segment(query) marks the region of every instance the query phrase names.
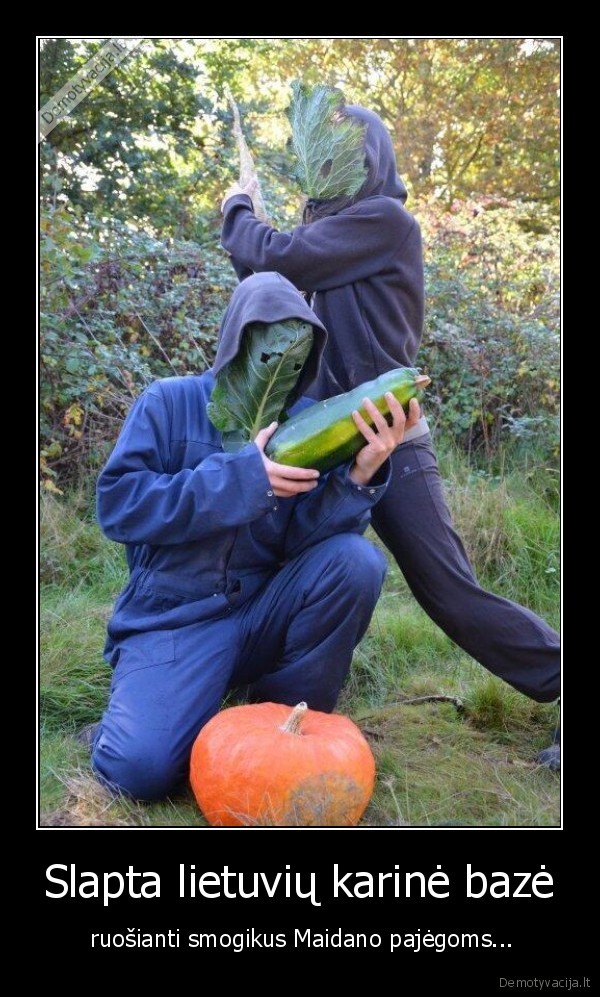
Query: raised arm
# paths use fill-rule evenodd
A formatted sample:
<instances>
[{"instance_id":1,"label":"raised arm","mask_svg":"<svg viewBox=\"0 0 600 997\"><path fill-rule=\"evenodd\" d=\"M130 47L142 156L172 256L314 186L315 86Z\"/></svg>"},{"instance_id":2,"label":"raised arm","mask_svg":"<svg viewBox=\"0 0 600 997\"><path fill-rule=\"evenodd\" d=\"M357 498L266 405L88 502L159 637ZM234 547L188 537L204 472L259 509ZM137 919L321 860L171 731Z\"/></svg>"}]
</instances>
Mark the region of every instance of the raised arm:
<instances>
[{"instance_id":1,"label":"raised arm","mask_svg":"<svg viewBox=\"0 0 600 997\"><path fill-rule=\"evenodd\" d=\"M280 232L255 218L251 197L244 194L235 194L223 203L224 218L221 237L222 245L235 260L238 275L243 267L256 272L274 270L285 276L301 290L320 291L363 279L385 270L389 261L406 239L421 239L417 222L399 205L386 197L372 197L337 215L327 216L308 225L301 225L288 232Z\"/></svg>"}]
</instances>

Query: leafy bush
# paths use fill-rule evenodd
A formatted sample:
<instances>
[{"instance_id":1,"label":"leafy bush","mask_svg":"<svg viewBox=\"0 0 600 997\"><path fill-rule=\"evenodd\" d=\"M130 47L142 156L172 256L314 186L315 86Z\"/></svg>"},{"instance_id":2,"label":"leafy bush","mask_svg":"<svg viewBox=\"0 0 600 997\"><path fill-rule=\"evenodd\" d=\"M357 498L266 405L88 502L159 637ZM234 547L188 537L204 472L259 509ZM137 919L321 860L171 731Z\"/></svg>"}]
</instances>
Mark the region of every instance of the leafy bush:
<instances>
[{"instance_id":1,"label":"leafy bush","mask_svg":"<svg viewBox=\"0 0 600 997\"><path fill-rule=\"evenodd\" d=\"M140 390L156 377L199 372L210 366L223 303L236 279L223 253L216 250L216 239L211 247L188 242L161 241L117 221L99 220L61 209L42 217L41 234L41 456L43 480L50 491L99 466L117 435L123 416Z\"/></svg>"},{"instance_id":2,"label":"leafy bush","mask_svg":"<svg viewBox=\"0 0 600 997\"><path fill-rule=\"evenodd\" d=\"M418 361L434 379L427 400L434 405L440 427L467 450L484 448L488 456L508 437L525 444L533 441L545 460L551 461L558 455L559 339L558 241L552 216L538 207L489 198L454 204L450 213L441 215L438 207L430 204L417 213L423 228L426 253L427 327Z\"/></svg>"},{"instance_id":3,"label":"leafy bush","mask_svg":"<svg viewBox=\"0 0 600 997\"><path fill-rule=\"evenodd\" d=\"M124 416L139 391L154 378L203 371L212 361L219 320L237 279L218 241L218 220L206 219L204 242L162 240L115 219L95 218L62 206L44 213L41 225L41 478L50 492L77 482L100 467L115 439ZM488 458L508 439L527 452L533 445L544 462L551 463L557 457L559 388L558 289L557 238L549 215L528 205L489 200L456 204L448 214L432 201L414 209L423 229L426 258L427 315L425 336L417 362L433 377L427 403L439 429L468 451L484 450Z\"/></svg>"}]
</instances>

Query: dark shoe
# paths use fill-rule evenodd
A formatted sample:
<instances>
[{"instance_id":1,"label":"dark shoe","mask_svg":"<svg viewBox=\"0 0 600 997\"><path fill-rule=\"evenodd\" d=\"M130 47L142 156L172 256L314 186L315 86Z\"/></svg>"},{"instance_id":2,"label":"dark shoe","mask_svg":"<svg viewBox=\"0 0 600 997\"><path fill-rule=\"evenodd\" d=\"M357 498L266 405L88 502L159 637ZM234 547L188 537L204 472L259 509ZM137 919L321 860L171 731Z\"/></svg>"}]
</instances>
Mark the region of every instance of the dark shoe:
<instances>
[{"instance_id":1,"label":"dark shoe","mask_svg":"<svg viewBox=\"0 0 600 997\"><path fill-rule=\"evenodd\" d=\"M537 764L547 767L552 771L559 771L561 767L561 756L560 733L560 728L558 728L555 735L553 744L539 752L536 758Z\"/></svg>"},{"instance_id":2,"label":"dark shoe","mask_svg":"<svg viewBox=\"0 0 600 997\"><path fill-rule=\"evenodd\" d=\"M76 742L91 750L100 727L100 722L94 722L84 726L75 733L74 737Z\"/></svg>"}]
</instances>

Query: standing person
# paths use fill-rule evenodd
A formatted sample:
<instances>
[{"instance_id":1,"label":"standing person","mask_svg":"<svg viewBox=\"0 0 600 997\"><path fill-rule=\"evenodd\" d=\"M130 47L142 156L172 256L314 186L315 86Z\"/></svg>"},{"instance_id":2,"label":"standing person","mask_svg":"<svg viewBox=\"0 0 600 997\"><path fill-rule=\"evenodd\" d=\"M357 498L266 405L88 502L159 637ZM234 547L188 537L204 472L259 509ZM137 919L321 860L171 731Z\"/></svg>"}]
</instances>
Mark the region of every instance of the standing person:
<instances>
[{"instance_id":1,"label":"standing person","mask_svg":"<svg viewBox=\"0 0 600 997\"><path fill-rule=\"evenodd\" d=\"M249 699L294 704L304 700L312 710L332 711L357 645L365 631L380 592L386 566L384 555L360 535L367 527L371 508L384 494L390 474L388 457L420 414L415 401L408 420L391 394L388 401L395 418L390 428L372 403L364 401L378 429L377 434L355 414L366 443L353 460L322 477L314 470L282 466L266 458L264 447L277 426L274 422L236 452L224 452L222 436L208 419L207 408L217 375L233 363L250 336L296 348L301 334L303 363L295 352L302 381L287 397L286 408L315 376L325 340L325 329L298 291L280 274L262 273L243 282L236 290L222 321L214 369L198 376L172 377L154 382L135 403L98 482L98 520L107 537L126 546L130 577L109 621L105 657L113 669L110 698L101 722L85 732L92 749L92 766L104 784L144 800L163 798L187 775L192 744L200 729L219 709L228 689L243 686Z\"/></svg>"},{"instance_id":2,"label":"standing person","mask_svg":"<svg viewBox=\"0 0 600 997\"><path fill-rule=\"evenodd\" d=\"M342 113L363 126L366 178L357 195L307 201L301 226L283 233L256 219L251 201L258 184L253 180L244 187L234 183L223 200L222 245L230 255L239 277L266 269L278 271L311 296L313 310L327 326L329 337L320 374L310 393L318 399L344 392L397 366L413 366L421 339L424 316L424 282L421 237L418 223L404 207L407 191L397 171L394 149L386 127L375 113L359 106L345 106ZM529 697L542 702L554 701L560 695L560 643L558 634L530 610L483 589L478 582L461 541L452 524L426 420L423 416L392 455L393 478L384 498L373 511L372 526L394 556L419 604L445 633L486 668ZM538 760L557 769L561 763L558 744L542 753Z\"/></svg>"}]
</instances>

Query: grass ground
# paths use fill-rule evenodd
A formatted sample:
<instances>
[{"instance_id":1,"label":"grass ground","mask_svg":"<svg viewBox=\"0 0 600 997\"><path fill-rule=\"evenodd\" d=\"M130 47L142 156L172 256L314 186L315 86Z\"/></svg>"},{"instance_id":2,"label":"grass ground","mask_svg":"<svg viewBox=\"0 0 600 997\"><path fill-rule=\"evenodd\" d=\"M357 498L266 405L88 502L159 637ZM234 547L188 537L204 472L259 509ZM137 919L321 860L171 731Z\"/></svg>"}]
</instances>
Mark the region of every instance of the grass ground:
<instances>
[{"instance_id":1,"label":"grass ground","mask_svg":"<svg viewBox=\"0 0 600 997\"><path fill-rule=\"evenodd\" d=\"M557 705L535 703L493 678L451 642L416 604L393 561L368 633L355 654L351 676L338 707L358 722L373 749L377 764L377 788L361 823L374 826L557 826L560 821L560 778L534 763L535 752L548 743L558 720ZM110 673L101 656L106 621L126 575L121 548L103 539L89 512L89 502L81 495L63 499L44 497L41 507L40 821L47 826L204 826L203 818L189 792L157 804L142 804L110 796L93 780L86 751L72 736L80 726L98 719L106 701ZM558 627L559 580L559 526L553 475L535 468L496 475L470 469L464 458L450 452L443 457L442 466L455 519L481 579L500 594L524 603ZM429 694L459 698L462 710L449 701L405 702Z\"/></svg>"}]
</instances>

